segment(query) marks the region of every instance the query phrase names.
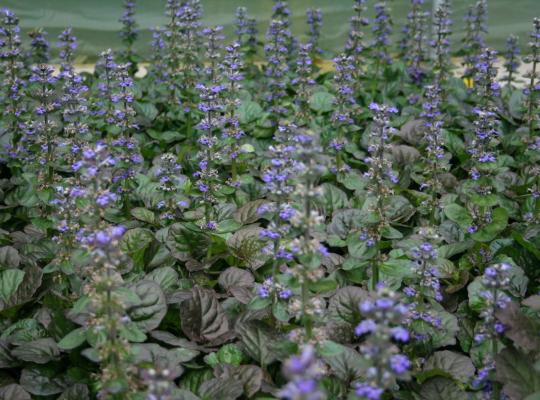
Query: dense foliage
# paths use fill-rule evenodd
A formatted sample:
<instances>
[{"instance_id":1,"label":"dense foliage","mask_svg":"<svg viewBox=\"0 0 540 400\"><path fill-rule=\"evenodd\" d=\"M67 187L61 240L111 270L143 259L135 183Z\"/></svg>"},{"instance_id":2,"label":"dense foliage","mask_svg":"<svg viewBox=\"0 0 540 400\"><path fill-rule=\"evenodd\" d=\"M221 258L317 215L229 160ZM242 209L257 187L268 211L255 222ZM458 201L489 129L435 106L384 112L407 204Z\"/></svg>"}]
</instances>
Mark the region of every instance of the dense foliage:
<instances>
[{"instance_id":1,"label":"dense foliage","mask_svg":"<svg viewBox=\"0 0 540 400\"><path fill-rule=\"evenodd\" d=\"M203 27L199 0L167 0L168 25L153 32L154 53L149 60L136 53L133 44L138 39L135 2L127 0L122 18L123 51L103 51L93 73L79 73L74 66L78 41L69 27L61 34L53 52L44 31L33 30L24 44L16 14L2 9L0 31L0 101L1 165L0 198L0 399L120 399L177 400L292 399L394 399L439 400L540 398L540 117L540 20L535 18L528 48L519 50L517 37L510 36L501 63L495 50L486 47L487 1L480 0L467 12L465 40L452 46L451 4L444 0L431 16L422 0L413 0L401 41L391 44L393 26L389 1L373 3L376 17L370 21L365 17L366 0L353 1L349 36L343 50L334 49L333 69L323 68L323 52L318 45L323 17L320 9L307 10L306 37L293 38L287 1L276 1L264 44L257 39L256 24L244 7L237 10L234 37L225 38L221 27ZM462 72L457 72L452 47L458 47ZM522 77L522 62L530 72ZM135 74L143 65L147 74Z\"/></svg>"}]
</instances>

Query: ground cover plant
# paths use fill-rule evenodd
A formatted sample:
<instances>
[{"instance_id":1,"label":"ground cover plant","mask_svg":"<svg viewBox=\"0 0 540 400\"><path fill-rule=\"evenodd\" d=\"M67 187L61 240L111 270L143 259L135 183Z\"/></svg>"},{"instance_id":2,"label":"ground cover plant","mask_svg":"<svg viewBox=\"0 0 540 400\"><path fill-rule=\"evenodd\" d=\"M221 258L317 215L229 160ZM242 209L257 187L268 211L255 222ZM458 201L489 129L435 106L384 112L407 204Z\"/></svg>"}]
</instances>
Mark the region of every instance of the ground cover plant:
<instances>
[{"instance_id":1,"label":"ground cover plant","mask_svg":"<svg viewBox=\"0 0 540 400\"><path fill-rule=\"evenodd\" d=\"M198 0L167 0L168 25L154 30L152 57L136 54L137 27L135 2L128 0L121 18L124 49L100 54L94 73L80 73L73 64L77 50L76 32L67 27L52 46L45 32L36 29L24 40L16 14L4 8L0 22L0 130L1 136L0 233L0 399L118 399L177 400L292 399L390 399L394 400L540 399L540 162L540 19L533 19L528 47L519 49L514 35L499 53L487 47L487 0L472 4L465 21L452 21L451 3L444 0L431 16L422 0L413 0L401 41L390 42L393 26L389 2L351 1L350 34L342 49L334 49L332 69L320 67L326 54L318 46L323 17L319 9L306 10L306 36L297 39L289 32L290 14L286 1L276 1L263 43L257 38L257 25L244 7L236 10L234 35L226 38L222 29L201 24L202 6ZM464 42L452 44L452 27L466 23ZM366 19L366 7L375 7L375 19ZM148 73L134 75L143 66Z\"/></svg>"}]
</instances>

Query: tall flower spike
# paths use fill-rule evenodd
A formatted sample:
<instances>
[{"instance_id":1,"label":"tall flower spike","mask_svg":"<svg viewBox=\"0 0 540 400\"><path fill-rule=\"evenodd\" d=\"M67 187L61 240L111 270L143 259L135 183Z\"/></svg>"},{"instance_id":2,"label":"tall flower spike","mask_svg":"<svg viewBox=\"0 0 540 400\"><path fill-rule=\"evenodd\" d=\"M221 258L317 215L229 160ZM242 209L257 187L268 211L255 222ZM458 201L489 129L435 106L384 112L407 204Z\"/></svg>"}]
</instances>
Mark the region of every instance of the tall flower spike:
<instances>
[{"instance_id":1,"label":"tall flower spike","mask_svg":"<svg viewBox=\"0 0 540 400\"><path fill-rule=\"evenodd\" d=\"M325 371L324 366L316 357L314 347L310 345L304 345L301 350L301 354L297 356L292 356L284 363L283 372L289 382L279 391L278 395L281 399L294 400L323 400L325 397L324 393L319 386L319 381L323 376Z\"/></svg>"},{"instance_id":2,"label":"tall flower spike","mask_svg":"<svg viewBox=\"0 0 540 400\"><path fill-rule=\"evenodd\" d=\"M528 80L528 84L524 92L527 97L526 102L526 117L529 127L529 135L532 136L534 131L539 128L540 114L540 106L538 103L540 92L540 67L540 18L534 18L533 23L533 30L530 34L530 40L528 44L530 51L529 55L525 58L524 62L531 64L531 67L525 76Z\"/></svg>"},{"instance_id":3,"label":"tall flower spike","mask_svg":"<svg viewBox=\"0 0 540 400\"><path fill-rule=\"evenodd\" d=\"M423 110L420 116L424 121L425 130L424 131L424 138L426 155L426 159L428 166L426 173L426 180L420 185L421 190L428 189L431 194L431 200L428 206L432 219L436 210L437 194L441 188L441 184L439 180L439 175L444 172L446 168L444 147L444 143L442 135L442 130L444 123L441 112L441 90L437 85L426 87L425 99L423 103Z\"/></svg>"},{"instance_id":4,"label":"tall flower spike","mask_svg":"<svg viewBox=\"0 0 540 400\"><path fill-rule=\"evenodd\" d=\"M133 48L139 34L135 17L135 10L136 4L135 0L124 0L124 11L118 22L122 23L122 28L119 33L120 38L121 38L125 48L123 54L124 60L131 63L131 72L135 72L134 69L136 68L134 56L135 53Z\"/></svg>"},{"instance_id":5,"label":"tall flower spike","mask_svg":"<svg viewBox=\"0 0 540 400\"><path fill-rule=\"evenodd\" d=\"M489 381L493 382L492 389L493 389L492 398L499 398L497 393L499 390L498 383L494 380L495 364L495 360L499 350L498 341L501 334L505 331L506 327L500 322L496 316L497 312L505 308L511 300L504 290L509 289L510 281L510 273L512 266L506 263L500 263L489 266L485 270L481 281L484 290L479 293L479 297L483 300L482 310L479 315L483 322L478 324L474 337L476 344L481 344L487 341L491 341L491 354L486 357L483 368L481 368L472 383L474 388L480 388L486 385Z\"/></svg>"},{"instance_id":6,"label":"tall flower spike","mask_svg":"<svg viewBox=\"0 0 540 400\"><path fill-rule=\"evenodd\" d=\"M267 62L265 70L265 74L267 78L268 91L266 97L269 110L276 120L287 111L281 104L282 100L286 95L286 88L288 81L287 75L289 68L287 61L289 52L289 46L291 35L286 23L279 19L272 19L270 23L267 34L267 41L264 48Z\"/></svg>"},{"instance_id":7,"label":"tall flower spike","mask_svg":"<svg viewBox=\"0 0 540 400\"><path fill-rule=\"evenodd\" d=\"M507 75L503 78L509 86L512 86L513 81L521 63L519 57L520 53L520 49L518 43L518 37L514 35L510 35L506 41L506 47L504 55L505 60L504 67Z\"/></svg>"},{"instance_id":8,"label":"tall flower spike","mask_svg":"<svg viewBox=\"0 0 540 400\"><path fill-rule=\"evenodd\" d=\"M451 64L450 59L450 40L452 21L450 18L451 14L451 9L450 0L443 0L434 13L433 18L435 37L430 41L430 45L433 50L433 61L436 78L436 86L438 86L441 91L441 97L445 99L445 84L450 74L450 68Z\"/></svg>"},{"instance_id":9,"label":"tall flower spike","mask_svg":"<svg viewBox=\"0 0 540 400\"><path fill-rule=\"evenodd\" d=\"M239 97L239 92L242 87L242 81L244 80L243 69L243 59L240 53L242 47L237 41L225 48L226 53L221 66L226 80L225 84L225 113L223 135L231 162L231 184L234 186L238 185L237 180L237 161L240 151L240 141L244 134L243 130L240 127L240 123L236 115L236 109L240 102Z\"/></svg>"},{"instance_id":10,"label":"tall flower spike","mask_svg":"<svg viewBox=\"0 0 540 400\"><path fill-rule=\"evenodd\" d=\"M402 31L404 36L400 44L400 48L407 64L407 70L411 79L415 84L419 84L422 80L426 73L423 66L426 58L426 51L425 47L426 37L425 29L428 13L422 9L425 0L411 0L412 6L410 11L407 16L407 22Z\"/></svg>"},{"instance_id":11,"label":"tall flower spike","mask_svg":"<svg viewBox=\"0 0 540 400\"><path fill-rule=\"evenodd\" d=\"M483 52L479 55L477 64L475 66L476 73L474 77L476 92L480 100L480 103L485 106L495 106L495 101L500 95L500 84L496 81L497 73L497 67L495 66L497 62L497 51L487 48L482 51Z\"/></svg>"},{"instance_id":12,"label":"tall flower spike","mask_svg":"<svg viewBox=\"0 0 540 400\"><path fill-rule=\"evenodd\" d=\"M322 49L319 48L319 42L321 33L322 25L322 12L320 9L308 8L306 11L306 15L308 27L308 35L309 37L308 42L311 46L312 57L314 56L322 54Z\"/></svg>"},{"instance_id":13,"label":"tall flower spike","mask_svg":"<svg viewBox=\"0 0 540 400\"><path fill-rule=\"evenodd\" d=\"M256 21L254 18L250 18L247 13L247 8L243 7L238 7L236 11L235 28L235 33L237 36L237 41L244 50L249 54L254 54L256 51L257 39L256 41L257 31Z\"/></svg>"},{"instance_id":14,"label":"tall flower spike","mask_svg":"<svg viewBox=\"0 0 540 400\"><path fill-rule=\"evenodd\" d=\"M296 89L296 97L295 102L298 107L298 116L303 120L307 119L309 108L309 99L312 91L311 86L315 85L315 81L312 77L313 61L310 55L312 52L312 44L301 44L299 48L298 56L296 62L295 78L291 80L291 85Z\"/></svg>"},{"instance_id":15,"label":"tall flower spike","mask_svg":"<svg viewBox=\"0 0 540 400\"><path fill-rule=\"evenodd\" d=\"M27 58L30 62L35 64L48 63L50 60L50 45L47 39L47 32L40 29L35 29L27 33L31 40L30 47L31 47L28 53Z\"/></svg>"},{"instance_id":16,"label":"tall flower spike","mask_svg":"<svg viewBox=\"0 0 540 400\"><path fill-rule=\"evenodd\" d=\"M58 124L55 120L54 115L58 111L60 104L56 95L55 84L58 78L54 74L54 68L46 64L42 64L32 67L32 74L28 80L36 89L34 93L36 104L34 111L36 119L29 124L27 128L27 133L32 133L34 143L39 145L41 150L38 162L46 169L47 173L45 180L49 184L53 182L54 177L55 149L58 143L56 132Z\"/></svg>"},{"instance_id":17,"label":"tall flower spike","mask_svg":"<svg viewBox=\"0 0 540 400\"><path fill-rule=\"evenodd\" d=\"M465 78L472 79L476 74L476 66L478 63L480 55L485 46L485 35L487 32L487 0L478 0L475 4L470 6L465 17L466 27L466 33L463 39L463 51L464 53L463 64L465 68L463 75Z\"/></svg>"},{"instance_id":18,"label":"tall flower spike","mask_svg":"<svg viewBox=\"0 0 540 400\"><path fill-rule=\"evenodd\" d=\"M211 230L216 229L216 223L213 219L213 208L217 201L215 195L220 186L219 175L215 162L220 157L217 132L222 129L225 121L223 115L224 108L223 93L225 87L218 69L218 62L221 56L222 45L221 43L224 38L222 34L222 27L205 28L203 32L205 36L204 44L208 63L204 70L207 79L205 83L196 84L200 99L198 108L204 114L196 127L203 134L197 139L200 146L199 159L199 170L192 175L198 180L197 186L201 194L201 202L205 209L204 228Z\"/></svg>"},{"instance_id":19,"label":"tall flower spike","mask_svg":"<svg viewBox=\"0 0 540 400\"><path fill-rule=\"evenodd\" d=\"M386 391L390 391L396 387L397 380L408 380L411 363L407 356L401 353L397 343L408 343L410 336L409 332L404 326L408 317L409 310L407 306L400 301L396 293L381 286L371 300L366 300L359 304L360 312L364 319L355 327L355 335L366 337L360 346L360 352L368 362L369 366L365 372L365 379L355 383L357 398L371 400L380 400Z\"/></svg>"},{"instance_id":20,"label":"tall flower spike","mask_svg":"<svg viewBox=\"0 0 540 400\"><path fill-rule=\"evenodd\" d=\"M60 49L59 56L61 60L61 64L60 69L61 73L67 72L71 72L73 68L74 53L78 46L77 39L72 33L72 29L73 28L69 27L62 31L58 37L57 47Z\"/></svg>"},{"instance_id":21,"label":"tall flower spike","mask_svg":"<svg viewBox=\"0 0 540 400\"><path fill-rule=\"evenodd\" d=\"M23 64L21 58L21 44L19 20L13 12L6 8L0 10L0 64L2 75L2 80L0 101L2 102L5 111L3 117L3 128L12 134L12 146L8 151L12 157L16 155L17 150L15 150L20 144L19 140L20 134L21 116L25 109L22 101L24 93L23 92L25 85L22 75Z\"/></svg>"},{"instance_id":22,"label":"tall flower spike","mask_svg":"<svg viewBox=\"0 0 540 400\"><path fill-rule=\"evenodd\" d=\"M344 53L348 56L352 57L354 66L353 79L355 89L358 89L360 78L363 74L365 62L364 52L366 52L367 46L364 42L364 28L369 25L369 20L364 15L366 11L365 0L355 0L353 8L355 14L350 19L348 37L345 46Z\"/></svg>"},{"instance_id":23,"label":"tall flower spike","mask_svg":"<svg viewBox=\"0 0 540 400\"><path fill-rule=\"evenodd\" d=\"M345 54L342 54L333 59L335 67L334 84L336 96L334 112L330 118L336 130L336 134L330 143L330 147L336 154L336 159L335 172L341 172L348 171L349 167L344 162L342 156L342 151L346 143L345 135L347 127L354 123L353 113L357 104L354 95L354 91L353 84L354 80L353 75L355 71L354 58Z\"/></svg>"},{"instance_id":24,"label":"tall flower spike","mask_svg":"<svg viewBox=\"0 0 540 400\"><path fill-rule=\"evenodd\" d=\"M115 72L117 67L112 50L108 49L100 54L99 60L96 64L96 71L99 81L97 87L99 95L98 100L96 98L94 114L103 118L103 122L110 125L114 124L114 114L113 116L114 105L112 98L114 89L113 85Z\"/></svg>"},{"instance_id":25,"label":"tall flower spike","mask_svg":"<svg viewBox=\"0 0 540 400\"><path fill-rule=\"evenodd\" d=\"M392 58L389 53L390 37L392 33L392 27L393 23L391 18L390 9L386 1L378 1L374 6L375 10L375 16L372 29L374 37L373 39L372 46L377 66L380 64L392 64Z\"/></svg>"}]
</instances>

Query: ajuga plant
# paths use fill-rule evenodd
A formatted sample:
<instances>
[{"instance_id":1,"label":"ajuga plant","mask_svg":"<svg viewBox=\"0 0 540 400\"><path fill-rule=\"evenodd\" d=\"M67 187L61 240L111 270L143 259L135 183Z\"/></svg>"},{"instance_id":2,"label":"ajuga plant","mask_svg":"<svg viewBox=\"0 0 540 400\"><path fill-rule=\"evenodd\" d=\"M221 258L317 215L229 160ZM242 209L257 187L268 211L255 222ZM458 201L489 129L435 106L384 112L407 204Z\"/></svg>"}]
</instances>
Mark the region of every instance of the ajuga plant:
<instances>
[{"instance_id":1,"label":"ajuga plant","mask_svg":"<svg viewBox=\"0 0 540 400\"><path fill-rule=\"evenodd\" d=\"M451 15L451 7L450 0L443 0L434 12L433 17L433 28L434 34L430 42L430 46L432 49L434 72L436 76L436 84L442 92L441 96L444 100L446 89L445 91L446 82L449 77L451 64L450 59L450 40L452 20L450 19Z\"/></svg>"},{"instance_id":2,"label":"ajuga plant","mask_svg":"<svg viewBox=\"0 0 540 400\"><path fill-rule=\"evenodd\" d=\"M29 38L31 39L30 48L26 57L29 63L35 64L48 63L50 60L50 44L46 37L48 36L47 32L40 29L36 29L29 32L28 33Z\"/></svg>"},{"instance_id":3,"label":"ajuga plant","mask_svg":"<svg viewBox=\"0 0 540 400\"><path fill-rule=\"evenodd\" d=\"M23 93L25 85L23 78L23 68L21 42L19 20L15 14L8 9L1 9L0 42L0 61L2 65L2 94L1 99L5 112L2 121L2 130L4 135L12 136L12 144L4 144L8 149L18 147L21 132L20 131L21 116L24 111Z\"/></svg>"},{"instance_id":4,"label":"ajuga plant","mask_svg":"<svg viewBox=\"0 0 540 400\"><path fill-rule=\"evenodd\" d=\"M411 8L407 16L407 22L402 30L403 37L400 43L400 53L404 56L407 63L407 70L412 81L417 84L421 82L425 75L423 64L426 58L426 34L425 29L427 21L428 13L423 10L424 0L412 0L411 4Z\"/></svg>"},{"instance_id":5,"label":"ajuga plant","mask_svg":"<svg viewBox=\"0 0 540 400\"><path fill-rule=\"evenodd\" d=\"M151 53L139 41L100 51L93 74L80 70L75 62L75 29L60 29L59 48L48 50L44 37L32 36L11 10L0 12L0 399L121 400L401 399L531 399L538 395L540 259L539 56L540 24L536 18L527 44L512 40L508 50L485 32L485 0L473 7L468 25L456 20L452 31L468 33L466 53L453 51L449 1L444 0L421 28L421 2L415 0L405 54L396 53L399 43L391 33L391 2L378 2L372 27L368 27L363 0L350 1L352 19L332 22L351 25L341 44L330 49L317 10L312 10L301 42L293 39L287 2L276 1L266 36L257 34L255 21L242 8L230 14L233 30L205 26L199 0L168 0L163 27L153 30ZM130 2L126 2L126 33L138 25ZM506 57L506 77L497 74L497 53ZM81 44L76 56L94 59ZM144 65L148 74L133 74L135 64ZM464 81L457 66L463 62L469 70ZM134 60L124 59L126 47L132 45ZM328 55L333 64L316 59ZM514 44L522 45L522 58Z\"/></svg>"},{"instance_id":6,"label":"ajuga plant","mask_svg":"<svg viewBox=\"0 0 540 400\"><path fill-rule=\"evenodd\" d=\"M423 171L423 178L419 189L426 191L430 194L430 199L423 203L430 220L433 224L436 217L439 204L439 195L443 189L441 179L448 169L448 159L445 154L444 146L443 133L444 119L441 111L442 103L440 86L435 85L426 87L425 97L422 106L423 110L420 116L424 121L424 134L423 139L425 146L425 155L426 167Z\"/></svg>"},{"instance_id":7,"label":"ajuga plant","mask_svg":"<svg viewBox=\"0 0 540 400\"><path fill-rule=\"evenodd\" d=\"M237 41L240 45L243 51L245 51L248 55L252 55L256 53L257 37L256 39L257 33L256 19L249 17L247 8L243 7L238 7L236 10L235 29L235 33L237 37Z\"/></svg>"},{"instance_id":8,"label":"ajuga plant","mask_svg":"<svg viewBox=\"0 0 540 400\"><path fill-rule=\"evenodd\" d=\"M525 58L525 62L532 64L526 76L528 80L525 95L527 96L526 105L526 118L529 125L529 135L533 135L533 133L537 128L534 127L538 125L538 111L540 108L538 105L538 100L540 96L538 95L539 89L538 90L540 72L538 71L540 62L540 18L535 18L533 22L533 29L530 35L530 43L529 41L530 54Z\"/></svg>"},{"instance_id":9,"label":"ajuga plant","mask_svg":"<svg viewBox=\"0 0 540 400\"><path fill-rule=\"evenodd\" d=\"M224 144L227 146L227 152L231 165L231 178L228 183L232 186L238 186L238 166L242 151L242 145L241 141L244 135L240 123L236 114L236 110L240 102L239 98L242 87L242 82L245 78L243 57L241 53L241 46L239 42L235 42L225 47L225 53L220 68L225 78L225 82L223 83L225 96L224 101L224 109L225 113L223 133Z\"/></svg>"},{"instance_id":10,"label":"ajuga plant","mask_svg":"<svg viewBox=\"0 0 540 400\"><path fill-rule=\"evenodd\" d=\"M478 294L483 301L482 308L480 313L481 321L477 326L474 338L476 344L481 344L487 341L490 342L491 352L484 359L484 365L473 382L476 387L484 385L491 380L494 387L490 388L494 399L500 398L500 388L498 384L493 382L494 378L492 373L495 367L495 359L499 351L499 345L500 335L504 332L505 328L504 324L499 321L496 316L498 311L505 308L510 301L509 297L504 291L508 289L510 282L510 275L511 265L504 263L499 263L487 267L484 272L481 282L482 286L482 291Z\"/></svg>"},{"instance_id":11,"label":"ajuga plant","mask_svg":"<svg viewBox=\"0 0 540 400\"><path fill-rule=\"evenodd\" d=\"M353 58L353 63L355 66L353 73L355 89L356 87L357 89L363 72L363 65L365 64L366 60L365 54L367 50L367 45L365 42L365 32L364 32L369 24L368 18L364 15L366 12L365 0L358 0L354 2L353 9L355 13L350 19L348 37L345 46L345 54Z\"/></svg>"},{"instance_id":12,"label":"ajuga plant","mask_svg":"<svg viewBox=\"0 0 540 400\"><path fill-rule=\"evenodd\" d=\"M289 70L288 57L290 51L291 33L287 28L288 24L282 19L272 19L268 28L267 35L267 42L264 47L267 63L265 67L265 73L267 80L267 94L265 95L268 106L268 110L274 119L273 123L279 116L286 114L287 110L284 103L284 97L286 97L286 89L289 79L288 74Z\"/></svg>"},{"instance_id":13,"label":"ajuga plant","mask_svg":"<svg viewBox=\"0 0 540 400\"><path fill-rule=\"evenodd\" d=\"M61 60L61 72L72 71L74 58L74 53L78 46L77 39L72 33L72 28L68 27L59 34L58 39L57 46L59 50L59 57Z\"/></svg>"},{"instance_id":14,"label":"ajuga plant","mask_svg":"<svg viewBox=\"0 0 540 400\"><path fill-rule=\"evenodd\" d=\"M466 28L466 33L463 39L463 47L462 51L463 55L463 63L464 67L463 78L472 79L476 73L475 67L478 62L478 59L485 46L485 36L487 33L487 11L488 4L486 0L478 0L477 2L469 7L465 18Z\"/></svg>"},{"instance_id":15,"label":"ajuga plant","mask_svg":"<svg viewBox=\"0 0 540 400\"><path fill-rule=\"evenodd\" d=\"M380 75L386 66L392 63L392 58L390 54L390 36L393 30L393 23L390 11L391 11L387 1L380 1L374 4L375 14L372 26L373 39L371 45L371 53L373 60L373 76L375 80L380 79ZM373 88L372 94L375 90Z\"/></svg>"},{"instance_id":16,"label":"ajuga plant","mask_svg":"<svg viewBox=\"0 0 540 400\"><path fill-rule=\"evenodd\" d=\"M133 73L137 71L136 55L134 49L134 45L138 37L138 32L137 23L135 17L135 12L136 2L133 0L124 0L124 11L118 22L122 23L122 28L119 34L125 47L124 51L122 53L123 62L130 63L130 72Z\"/></svg>"},{"instance_id":17,"label":"ajuga plant","mask_svg":"<svg viewBox=\"0 0 540 400\"><path fill-rule=\"evenodd\" d=\"M364 174L367 185L368 203L372 214L369 219L365 221L366 225L359 237L360 241L364 242L366 247L370 249L376 249L376 254L372 260L371 277L371 285L374 290L379 282L379 270L381 261L380 242L384 230L388 229L387 210L387 201L393 193L393 186L398 183L398 175L394 170L389 151L391 137L395 131L390 122L391 115L399 112L395 107L371 103L369 108L373 114L373 123L369 135L368 156L364 160L368 169Z\"/></svg>"},{"instance_id":18,"label":"ajuga plant","mask_svg":"<svg viewBox=\"0 0 540 400\"><path fill-rule=\"evenodd\" d=\"M30 147L41 150L36 155L34 167L36 172L43 174L43 178L38 178L49 184L53 183L55 175L56 150L58 143L57 135L59 128L58 114L60 103L55 90L55 84L58 78L53 74L54 70L52 66L45 64L40 64L32 67L32 74L29 79L29 85L28 90L32 100L34 119L25 126L25 137Z\"/></svg>"},{"instance_id":19,"label":"ajuga plant","mask_svg":"<svg viewBox=\"0 0 540 400\"><path fill-rule=\"evenodd\" d=\"M119 201L114 180L117 160L106 143L100 140L93 144L85 146L81 153L81 158L72 165L72 170L76 172L84 189L82 195L85 201L81 204L82 212L85 216L81 218L81 228L76 232L76 237L87 258L88 265L84 266L87 279L84 291L85 297L80 300L84 309L89 313L84 325L88 331L87 335L95 351L95 356L101 365L101 371L98 388L98 396L113 399L121 398L131 391L131 377L132 369L128 363L129 353L128 341L131 334L142 334L132 323L125 310L129 294L123 291L124 284L121 273L128 265L127 259L119 247L119 242L125 231L122 225L111 225L104 220L105 210Z\"/></svg>"},{"instance_id":20,"label":"ajuga plant","mask_svg":"<svg viewBox=\"0 0 540 400\"><path fill-rule=\"evenodd\" d=\"M216 222L213 216L213 209L217 201L216 195L221 186L216 162L222 157L218 144L221 138L216 134L223 128L224 122L222 115L225 107L224 105L223 92L225 88L223 84L218 64L221 56L223 35L221 26L212 28L205 28L204 32L205 38L204 44L206 51L206 58L209 64L203 69L206 79L204 83L197 84L196 89L198 90L200 99L199 108L203 115L197 127L201 134L198 139L198 143L201 149L199 157L198 169L194 174L201 197L201 202L204 207L204 229L216 230Z\"/></svg>"},{"instance_id":21,"label":"ajuga plant","mask_svg":"<svg viewBox=\"0 0 540 400\"><path fill-rule=\"evenodd\" d=\"M320 56L322 54L322 50L319 46L319 42L321 34L322 25L322 21L323 15L321 9L310 8L306 10L306 14L308 29L308 44L310 45L311 53L312 57L316 56Z\"/></svg>"},{"instance_id":22,"label":"ajuga plant","mask_svg":"<svg viewBox=\"0 0 540 400\"><path fill-rule=\"evenodd\" d=\"M335 129L335 133L330 141L329 146L335 153L336 162L333 168L335 172L346 172L349 168L343 158L343 150L347 142L346 138L348 129L354 122L354 116L357 104L354 94L353 86L355 69L354 58L345 54L342 54L333 59L335 67L334 83L336 95L334 103L334 109L331 118L332 123Z\"/></svg>"},{"instance_id":23,"label":"ajuga plant","mask_svg":"<svg viewBox=\"0 0 540 400\"><path fill-rule=\"evenodd\" d=\"M298 52L298 56L296 61L295 76L291 81L291 85L295 88L296 94L296 103L298 119L307 122L309 111L309 99L311 98L312 88L315 84L315 80L312 78L313 74L313 60L310 55L312 52L312 44L308 43L309 44L300 44Z\"/></svg>"},{"instance_id":24,"label":"ajuga plant","mask_svg":"<svg viewBox=\"0 0 540 400\"><path fill-rule=\"evenodd\" d=\"M355 396L360 399L377 400L382 398L385 392L395 390L397 381L410 379L409 374L412 364L408 357L400 351L399 344L408 342L410 338L408 330L404 327L409 313L408 307L400 301L398 294L380 285L373 298L362 301L359 306L363 320L355 327L355 334L363 339L359 346L360 352L366 360L366 366L359 381L355 383Z\"/></svg>"},{"instance_id":25,"label":"ajuga plant","mask_svg":"<svg viewBox=\"0 0 540 400\"><path fill-rule=\"evenodd\" d=\"M514 35L509 35L506 41L506 46L504 55L505 59L504 64L506 75L504 78L508 85L512 85L517 71L521 63L519 57L520 53L520 49L518 43L518 37Z\"/></svg>"}]
</instances>

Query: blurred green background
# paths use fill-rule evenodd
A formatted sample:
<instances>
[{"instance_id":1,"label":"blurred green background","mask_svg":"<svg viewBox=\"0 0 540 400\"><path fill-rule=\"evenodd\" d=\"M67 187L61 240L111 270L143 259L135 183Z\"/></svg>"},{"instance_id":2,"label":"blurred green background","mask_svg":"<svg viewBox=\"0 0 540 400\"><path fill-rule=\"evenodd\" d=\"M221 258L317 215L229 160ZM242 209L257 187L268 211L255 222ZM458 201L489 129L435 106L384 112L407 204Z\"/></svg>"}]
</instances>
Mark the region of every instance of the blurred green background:
<instances>
[{"instance_id":1,"label":"blurred green background","mask_svg":"<svg viewBox=\"0 0 540 400\"><path fill-rule=\"evenodd\" d=\"M78 62L89 62L94 60L96 54L107 48L120 48L121 44L117 32L121 25L118 20L122 13L123 0L1 0L0 5L8 7L18 15L24 32L40 27L49 32L49 39L54 46L59 32L66 26L73 26L75 35L79 38ZM290 0L293 33L303 39L306 31L305 10L309 7L321 8L323 12L323 27L321 46L328 56L343 49L348 27L348 20L352 14L352 0ZM527 43L528 33L532 28L532 19L536 16L540 17L540 0L489 0L489 26L488 45L502 50L507 36L512 33L519 35L522 47ZM232 23L237 6L247 6L250 15L257 19L260 37L264 36L273 5L273 0L201 0L205 10L204 23L211 25L224 25L227 34L231 35L233 30ZM165 14L165 0L137 0L137 18L140 29L140 35L137 47L139 53L144 57L150 53L151 28L165 25L167 21ZM452 38L455 47L459 48L459 41L463 36L464 25L463 18L469 5L474 4L475 0L453 0L454 34ZM402 29L411 0L395 0L391 3L396 35ZM368 16L372 17L374 0L368 0ZM431 8L431 0L426 0L426 11Z\"/></svg>"}]
</instances>

